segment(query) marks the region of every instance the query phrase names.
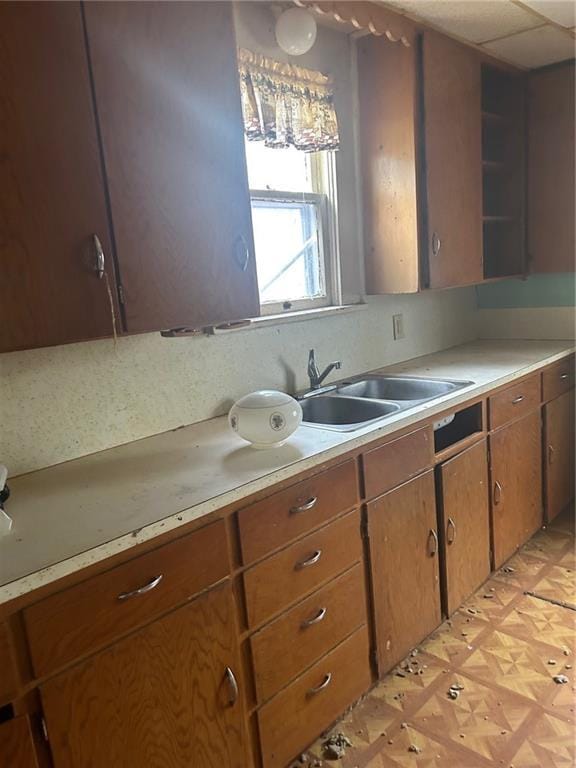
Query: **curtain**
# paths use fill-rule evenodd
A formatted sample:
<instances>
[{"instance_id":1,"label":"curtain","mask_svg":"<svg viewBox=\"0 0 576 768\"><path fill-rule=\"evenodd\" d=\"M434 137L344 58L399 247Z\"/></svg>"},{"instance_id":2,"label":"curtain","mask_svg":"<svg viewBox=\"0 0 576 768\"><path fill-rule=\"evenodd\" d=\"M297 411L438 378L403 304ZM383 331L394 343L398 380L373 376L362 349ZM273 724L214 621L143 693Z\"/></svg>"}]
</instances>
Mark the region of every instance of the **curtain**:
<instances>
[{"instance_id":1,"label":"curtain","mask_svg":"<svg viewBox=\"0 0 576 768\"><path fill-rule=\"evenodd\" d=\"M339 148L338 124L334 106L333 92L330 78L316 71L276 61L244 49L239 50L239 67L242 103L246 136L250 140L263 140L269 147L283 147L292 146L304 151L335 150Z\"/></svg>"}]
</instances>

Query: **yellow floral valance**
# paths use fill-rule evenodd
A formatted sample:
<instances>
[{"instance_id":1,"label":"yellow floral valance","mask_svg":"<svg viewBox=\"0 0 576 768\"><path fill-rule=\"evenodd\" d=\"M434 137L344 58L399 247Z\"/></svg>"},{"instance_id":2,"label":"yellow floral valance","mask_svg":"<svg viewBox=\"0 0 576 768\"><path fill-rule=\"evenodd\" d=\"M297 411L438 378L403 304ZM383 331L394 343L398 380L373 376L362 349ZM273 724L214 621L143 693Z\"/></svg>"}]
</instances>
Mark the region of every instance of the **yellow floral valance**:
<instances>
[{"instance_id":1,"label":"yellow floral valance","mask_svg":"<svg viewBox=\"0 0 576 768\"><path fill-rule=\"evenodd\" d=\"M263 140L267 146L276 147L293 146L300 150L309 151L334 150L339 148L339 136L331 80L320 72L273 60L244 49L239 49L240 84L246 137L250 140Z\"/></svg>"}]
</instances>

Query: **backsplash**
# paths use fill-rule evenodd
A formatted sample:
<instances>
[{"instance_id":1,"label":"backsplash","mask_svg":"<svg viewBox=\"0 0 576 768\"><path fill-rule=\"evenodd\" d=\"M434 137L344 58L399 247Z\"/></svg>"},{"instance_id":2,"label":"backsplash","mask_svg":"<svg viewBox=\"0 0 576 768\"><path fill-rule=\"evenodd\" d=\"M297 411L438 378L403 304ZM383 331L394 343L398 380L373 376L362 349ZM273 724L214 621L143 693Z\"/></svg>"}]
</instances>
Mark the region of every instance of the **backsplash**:
<instances>
[{"instance_id":1,"label":"backsplash","mask_svg":"<svg viewBox=\"0 0 576 768\"><path fill-rule=\"evenodd\" d=\"M148 334L112 340L106 340L5 354L0 359L0 460L8 466L11 476L27 472L225 413L235 399L256 388L271 387L293 392L307 387L306 363L309 349L314 347L320 367L337 358L343 362L340 378L450 347L476 338L476 305L474 288L372 299L367 306L347 314L221 334L216 336L164 339L158 334ZM405 339L394 341L392 335L392 314L404 314Z\"/></svg>"}]
</instances>

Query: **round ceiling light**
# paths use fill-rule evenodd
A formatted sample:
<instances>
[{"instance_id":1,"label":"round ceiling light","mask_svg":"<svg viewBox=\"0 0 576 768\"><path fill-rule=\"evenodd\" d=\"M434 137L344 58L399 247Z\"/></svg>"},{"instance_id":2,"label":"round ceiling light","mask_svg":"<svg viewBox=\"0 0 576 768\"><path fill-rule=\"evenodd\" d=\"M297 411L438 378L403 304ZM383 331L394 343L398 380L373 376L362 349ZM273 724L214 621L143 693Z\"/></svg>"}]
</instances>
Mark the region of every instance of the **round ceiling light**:
<instances>
[{"instance_id":1,"label":"round ceiling light","mask_svg":"<svg viewBox=\"0 0 576 768\"><path fill-rule=\"evenodd\" d=\"M277 42L281 49L287 53L296 56L301 55L309 51L312 47L316 39L317 31L317 26L316 21L310 13L302 8L291 8L281 13L276 22L275 33Z\"/></svg>"}]
</instances>

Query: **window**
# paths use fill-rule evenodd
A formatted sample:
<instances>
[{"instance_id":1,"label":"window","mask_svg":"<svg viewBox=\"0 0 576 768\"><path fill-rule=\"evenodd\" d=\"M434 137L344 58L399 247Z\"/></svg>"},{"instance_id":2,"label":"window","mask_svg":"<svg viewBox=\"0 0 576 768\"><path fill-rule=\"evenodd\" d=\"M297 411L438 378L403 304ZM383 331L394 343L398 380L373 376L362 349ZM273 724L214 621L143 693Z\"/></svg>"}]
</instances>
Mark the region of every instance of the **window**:
<instances>
[{"instance_id":1,"label":"window","mask_svg":"<svg viewBox=\"0 0 576 768\"><path fill-rule=\"evenodd\" d=\"M270 148L260 141L246 141L246 148L251 199L256 261L262 314L271 314L326 306L338 303L334 264L335 248L334 205L328 191L333 185L333 152L305 152L292 148Z\"/></svg>"}]
</instances>

